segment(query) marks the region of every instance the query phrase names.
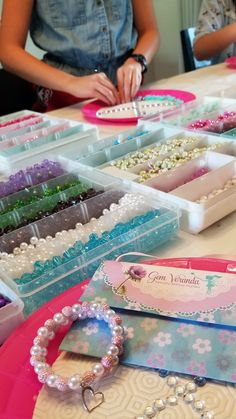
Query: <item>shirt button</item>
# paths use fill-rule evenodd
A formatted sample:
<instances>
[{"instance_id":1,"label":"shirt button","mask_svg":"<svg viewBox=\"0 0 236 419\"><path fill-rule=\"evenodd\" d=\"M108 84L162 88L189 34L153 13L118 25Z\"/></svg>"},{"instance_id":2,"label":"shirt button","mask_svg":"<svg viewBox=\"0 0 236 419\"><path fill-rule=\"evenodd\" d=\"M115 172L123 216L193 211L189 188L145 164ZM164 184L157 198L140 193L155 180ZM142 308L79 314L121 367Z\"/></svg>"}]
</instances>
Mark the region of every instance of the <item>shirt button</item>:
<instances>
[{"instance_id":1,"label":"shirt button","mask_svg":"<svg viewBox=\"0 0 236 419\"><path fill-rule=\"evenodd\" d=\"M97 0L97 5L100 6L102 5L102 1L101 0Z\"/></svg>"},{"instance_id":2,"label":"shirt button","mask_svg":"<svg viewBox=\"0 0 236 419\"><path fill-rule=\"evenodd\" d=\"M107 32L107 27L105 25L102 29L103 32Z\"/></svg>"}]
</instances>

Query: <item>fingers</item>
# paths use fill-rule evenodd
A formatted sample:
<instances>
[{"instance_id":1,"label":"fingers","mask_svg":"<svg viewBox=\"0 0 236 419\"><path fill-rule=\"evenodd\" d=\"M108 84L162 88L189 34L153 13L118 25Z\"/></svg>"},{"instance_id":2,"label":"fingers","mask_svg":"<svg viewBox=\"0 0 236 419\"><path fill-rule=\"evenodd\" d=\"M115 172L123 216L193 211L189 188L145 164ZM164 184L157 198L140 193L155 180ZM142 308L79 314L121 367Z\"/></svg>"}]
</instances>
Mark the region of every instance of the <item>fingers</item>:
<instances>
[{"instance_id":1,"label":"fingers","mask_svg":"<svg viewBox=\"0 0 236 419\"><path fill-rule=\"evenodd\" d=\"M98 98L107 104L111 105L115 105L119 103L119 95L117 90L110 80L109 79L104 73L100 73L96 75L97 79L94 88L97 99Z\"/></svg>"},{"instance_id":2,"label":"fingers","mask_svg":"<svg viewBox=\"0 0 236 419\"><path fill-rule=\"evenodd\" d=\"M130 102L135 96L140 86L142 79L142 75L139 66L133 65L131 66L124 66L120 68L117 75L118 81L118 90L120 98L121 103Z\"/></svg>"}]
</instances>

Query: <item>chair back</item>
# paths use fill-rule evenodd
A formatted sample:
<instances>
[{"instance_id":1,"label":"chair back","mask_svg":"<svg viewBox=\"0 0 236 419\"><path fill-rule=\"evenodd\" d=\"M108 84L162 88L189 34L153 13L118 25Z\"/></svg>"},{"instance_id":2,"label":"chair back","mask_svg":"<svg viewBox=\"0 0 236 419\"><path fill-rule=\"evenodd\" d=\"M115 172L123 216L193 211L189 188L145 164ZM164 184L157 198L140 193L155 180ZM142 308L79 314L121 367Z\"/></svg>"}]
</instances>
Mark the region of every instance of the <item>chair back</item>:
<instances>
[{"instance_id":1,"label":"chair back","mask_svg":"<svg viewBox=\"0 0 236 419\"><path fill-rule=\"evenodd\" d=\"M211 61L207 60L201 61L199 61L194 57L193 52L193 43L195 31L195 27L189 27L191 28L184 29L180 31L181 42L183 55L184 66L185 72L193 71L193 70L210 65L211 65Z\"/></svg>"}]
</instances>

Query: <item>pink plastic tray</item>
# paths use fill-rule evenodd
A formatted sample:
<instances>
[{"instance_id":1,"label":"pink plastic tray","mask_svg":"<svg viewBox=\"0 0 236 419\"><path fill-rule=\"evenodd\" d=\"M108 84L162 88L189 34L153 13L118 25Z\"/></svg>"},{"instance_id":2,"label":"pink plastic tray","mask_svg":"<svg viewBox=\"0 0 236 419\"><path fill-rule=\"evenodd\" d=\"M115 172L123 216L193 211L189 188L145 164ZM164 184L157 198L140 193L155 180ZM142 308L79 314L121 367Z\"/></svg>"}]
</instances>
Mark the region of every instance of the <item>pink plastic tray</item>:
<instances>
[{"instance_id":1,"label":"pink plastic tray","mask_svg":"<svg viewBox=\"0 0 236 419\"><path fill-rule=\"evenodd\" d=\"M230 57L225 60L225 62L229 68L236 69L236 56L231 56L233 57Z\"/></svg>"},{"instance_id":2,"label":"pink plastic tray","mask_svg":"<svg viewBox=\"0 0 236 419\"><path fill-rule=\"evenodd\" d=\"M141 96L143 97L148 95L171 96L181 100L184 102L188 102L193 100L197 97L193 93L185 91L180 90L164 89L158 90L143 90L138 92L136 96ZM96 113L98 110L106 105L100 101L94 101L82 106L81 110L84 115L88 120L92 120L96 119L96 122L101 120L103 118L97 118ZM125 118L113 119L109 118L109 122L107 119L102 120L108 123L130 123L137 122L138 117L134 117L132 118Z\"/></svg>"},{"instance_id":3,"label":"pink plastic tray","mask_svg":"<svg viewBox=\"0 0 236 419\"><path fill-rule=\"evenodd\" d=\"M11 335L0 349L0 380L1 384L0 399L0 419L28 419L32 418L35 403L42 384L38 382L33 370L29 363L29 351L38 328L43 325L44 321L60 310L65 306L74 304L80 297L89 281L85 280L84 282L66 291L42 307L34 313ZM162 265L197 269L212 270L222 272L231 272L230 268L236 265L235 261L223 259L205 258L176 258L172 259L163 259L145 262L148 264ZM67 328L63 329L57 335L50 345L48 359L49 363L52 364L59 354L58 349L60 343L63 338Z\"/></svg>"}]
</instances>

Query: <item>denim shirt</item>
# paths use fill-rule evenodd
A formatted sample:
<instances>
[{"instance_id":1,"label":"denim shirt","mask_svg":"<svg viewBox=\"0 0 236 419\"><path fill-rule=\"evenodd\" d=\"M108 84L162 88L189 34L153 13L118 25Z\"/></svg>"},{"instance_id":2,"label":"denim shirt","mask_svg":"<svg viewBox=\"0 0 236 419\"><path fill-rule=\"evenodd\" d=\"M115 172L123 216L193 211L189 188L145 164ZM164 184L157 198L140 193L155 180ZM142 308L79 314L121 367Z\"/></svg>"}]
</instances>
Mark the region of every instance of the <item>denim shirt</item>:
<instances>
[{"instance_id":1,"label":"denim shirt","mask_svg":"<svg viewBox=\"0 0 236 419\"><path fill-rule=\"evenodd\" d=\"M44 58L45 62L60 69L75 75L84 75L104 71L115 83L116 79L116 70L130 54L130 51L135 48L137 40L137 32L134 26L133 19L133 15L132 0L35 0L30 29L31 36L35 44L47 52Z\"/></svg>"},{"instance_id":2,"label":"denim shirt","mask_svg":"<svg viewBox=\"0 0 236 419\"><path fill-rule=\"evenodd\" d=\"M236 22L236 6L232 0L203 0L201 6L198 21L196 28L194 43L202 36L208 33L216 31L222 28L231 23ZM226 49L216 56L211 59L211 63L215 64L223 62L228 57L236 55L236 44L233 43Z\"/></svg>"}]
</instances>

